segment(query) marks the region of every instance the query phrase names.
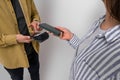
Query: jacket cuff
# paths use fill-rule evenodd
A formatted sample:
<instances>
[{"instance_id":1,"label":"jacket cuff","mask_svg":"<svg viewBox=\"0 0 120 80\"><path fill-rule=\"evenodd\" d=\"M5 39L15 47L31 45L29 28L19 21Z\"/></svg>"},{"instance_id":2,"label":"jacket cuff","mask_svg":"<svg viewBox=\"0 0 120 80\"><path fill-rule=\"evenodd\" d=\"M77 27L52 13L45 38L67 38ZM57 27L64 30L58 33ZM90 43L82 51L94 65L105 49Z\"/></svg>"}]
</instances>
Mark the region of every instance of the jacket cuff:
<instances>
[{"instance_id":1,"label":"jacket cuff","mask_svg":"<svg viewBox=\"0 0 120 80\"><path fill-rule=\"evenodd\" d=\"M7 35L5 38L5 42L6 46L9 45L17 44L16 35Z\"/></svg>"}]
</instances>

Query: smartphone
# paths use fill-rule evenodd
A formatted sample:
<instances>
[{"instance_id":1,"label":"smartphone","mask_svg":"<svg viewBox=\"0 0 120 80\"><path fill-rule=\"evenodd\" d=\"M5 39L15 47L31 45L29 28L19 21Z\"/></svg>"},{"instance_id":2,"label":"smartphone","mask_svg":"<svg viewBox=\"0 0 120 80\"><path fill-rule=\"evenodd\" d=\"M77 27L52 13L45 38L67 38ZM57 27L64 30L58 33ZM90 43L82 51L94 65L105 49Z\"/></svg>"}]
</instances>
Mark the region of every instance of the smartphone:
<instances>
[{"instance_id":1,"label":"smartphone","mask_svg":"<svg viewBox=\"0 0 120 80\"><path fill-rule=\"evenodd\" d=\"M49 34L46 32L40 34L39 33L32 36L30 37L33 39L39 42L42 42L48 39L49 38Z\"/></svg>"}]
</instances>

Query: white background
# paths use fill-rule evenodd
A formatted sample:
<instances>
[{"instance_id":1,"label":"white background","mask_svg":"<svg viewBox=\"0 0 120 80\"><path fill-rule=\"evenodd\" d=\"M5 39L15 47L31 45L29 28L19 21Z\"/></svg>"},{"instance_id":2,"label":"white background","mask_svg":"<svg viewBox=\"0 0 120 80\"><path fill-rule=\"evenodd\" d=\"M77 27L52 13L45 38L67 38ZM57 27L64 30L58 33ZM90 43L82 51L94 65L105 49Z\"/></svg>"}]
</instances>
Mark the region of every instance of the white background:
<instances>
[{"instance_id":1,"label":"white background","mask_svg":"<svg viewBox=\"0 0 120 80\"><path fill-rule=\"evenodd\" d=\"M74 33L80 37L88 30L90 25L97 19L101 16L105 14L104 4L103 4L101 0L34 0L37 8L39 12L41 19L42 22L45 22L51 25L56 26L62 26L67 28ZM41 80L68 80L70 71L71 64L74 57L75 51L71 46L69 46L67 42L63 40L61 40L57 37L53 36L50 36L50 37L47 41L40 44L41 48L40 46L40 72ZM11 80L10 77L6 71L0 65L0 80ZM24 80L30 80L30 78L27 69L25 69Z\"/></svg>"}]
</instances>

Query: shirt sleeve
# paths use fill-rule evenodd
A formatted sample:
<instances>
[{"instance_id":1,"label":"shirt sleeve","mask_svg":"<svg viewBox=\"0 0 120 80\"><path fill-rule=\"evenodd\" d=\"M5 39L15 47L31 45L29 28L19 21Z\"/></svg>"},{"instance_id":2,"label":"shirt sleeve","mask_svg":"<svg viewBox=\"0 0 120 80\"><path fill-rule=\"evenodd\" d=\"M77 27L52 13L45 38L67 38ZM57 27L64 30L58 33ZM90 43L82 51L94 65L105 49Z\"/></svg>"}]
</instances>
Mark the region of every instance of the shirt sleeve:
<instances>
[{"instance_id":1,"label":"shirt sleeve","mask_svg":"<svg viewBox=\"0 0 120 80\"><path fill-rule=\"evenodd\" d=\"M68 42L70 45L71 46L75 49L77 49L77 47L78 47L80 43L80 39L74 34L71 40L68 41Z\"/></svg>"}]
</instances>

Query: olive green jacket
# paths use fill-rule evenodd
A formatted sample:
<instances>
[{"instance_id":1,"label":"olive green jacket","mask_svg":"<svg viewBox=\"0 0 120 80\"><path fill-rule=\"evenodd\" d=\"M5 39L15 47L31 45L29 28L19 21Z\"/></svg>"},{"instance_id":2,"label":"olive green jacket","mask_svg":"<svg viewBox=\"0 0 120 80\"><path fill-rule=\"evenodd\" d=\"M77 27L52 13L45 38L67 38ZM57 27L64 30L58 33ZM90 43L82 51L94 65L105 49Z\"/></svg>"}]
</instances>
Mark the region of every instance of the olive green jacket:
<instances>
[{"instance_id":1,"label":"olive green jacket","mask_svg":"<svg viewBox=\"0 0 120 80\"><path fill-rule=\"evenodd\" d=\"M29 66L28 60L26 54L25 50L24 49L24 45L21 43L17 43L16 38L16 34L19 34L19 31L17 22L14 10L13 9L12 5L10 0L0 0L0 64L1 64L6 67L12 69L22 67L28 68ZM29 24L34 20L38 20L38 21L40 20L39 17L38 13L35 7L35 5L33 1L34 0L19 0L20 4L24 14L27 25L31 25ZM39 45L38 42L34 41L32 43L37 53L39 49ZM28 28L30 33L32 32L32 30L29 26Z\"/></svg>"}]
</instances>

